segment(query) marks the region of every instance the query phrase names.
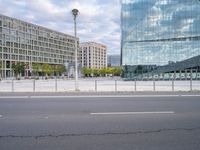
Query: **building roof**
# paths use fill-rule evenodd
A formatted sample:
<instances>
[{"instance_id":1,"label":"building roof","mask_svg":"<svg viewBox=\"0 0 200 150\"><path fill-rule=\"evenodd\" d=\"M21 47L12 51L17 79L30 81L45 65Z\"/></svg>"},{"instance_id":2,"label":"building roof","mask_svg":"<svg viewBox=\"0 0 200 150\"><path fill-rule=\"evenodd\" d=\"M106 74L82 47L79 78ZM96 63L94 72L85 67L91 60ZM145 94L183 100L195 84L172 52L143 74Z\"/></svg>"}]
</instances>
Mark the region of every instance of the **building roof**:
<instances>
[{"instance_id":1,"label":"building roof","mask_svg":"<svg viewBox=\"0 0 200 150\"><path fill-rule=\"evenodd\" d=\"M107 48L107 46L103 44L95 42L84 42L79 44L80 46L89 45L96 45L105 46L103 47Z\"/></svg>"}]
</instances>

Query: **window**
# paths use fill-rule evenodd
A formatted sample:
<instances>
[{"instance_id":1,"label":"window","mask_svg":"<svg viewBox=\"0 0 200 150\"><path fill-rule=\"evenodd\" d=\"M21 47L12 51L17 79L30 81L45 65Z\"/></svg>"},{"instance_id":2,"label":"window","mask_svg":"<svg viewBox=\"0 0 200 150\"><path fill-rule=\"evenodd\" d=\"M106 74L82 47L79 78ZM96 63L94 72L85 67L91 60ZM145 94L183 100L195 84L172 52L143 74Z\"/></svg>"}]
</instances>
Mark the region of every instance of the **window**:
<instances>
[{"instance_id":1,"label":"window","mask_svg":"<svg viewBox=\"0 0 200 150\"><path fill-rule=\"evenodd\" d=\"M7 27L8 26L6 21L3 22L3 27Z\"/></svg>"}]
</instances>

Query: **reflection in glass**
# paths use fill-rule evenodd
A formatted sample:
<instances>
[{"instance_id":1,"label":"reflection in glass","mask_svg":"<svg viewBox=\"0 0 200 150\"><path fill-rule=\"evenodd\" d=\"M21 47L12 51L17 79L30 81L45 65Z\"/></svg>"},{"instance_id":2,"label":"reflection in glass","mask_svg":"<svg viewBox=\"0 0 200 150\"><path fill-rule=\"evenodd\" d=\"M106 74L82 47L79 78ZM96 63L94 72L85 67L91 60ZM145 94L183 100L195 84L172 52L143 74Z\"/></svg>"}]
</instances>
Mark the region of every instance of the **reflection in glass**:
<instances>
[{"instance_id":1,"label":"reflection in glass","mask_svg":"<svg viewBox=\"0 0 200 150\"><path fill-rule=\"evenodd\" d=\"M152 73L164 73L177 71L179 72L186 69L195 69L198 73L200 64L192 65L191 66L187 65L190 61L194 62L199 59L197 58L200 54L200 27L199 29L200 21L200 0L131 0L121 0L121 18L122 40L121 44L122 48L121 52L122 58L122 64L124 67L124 78L133 78L139 75L147 76Z\"/></svg>"}]
</instances>

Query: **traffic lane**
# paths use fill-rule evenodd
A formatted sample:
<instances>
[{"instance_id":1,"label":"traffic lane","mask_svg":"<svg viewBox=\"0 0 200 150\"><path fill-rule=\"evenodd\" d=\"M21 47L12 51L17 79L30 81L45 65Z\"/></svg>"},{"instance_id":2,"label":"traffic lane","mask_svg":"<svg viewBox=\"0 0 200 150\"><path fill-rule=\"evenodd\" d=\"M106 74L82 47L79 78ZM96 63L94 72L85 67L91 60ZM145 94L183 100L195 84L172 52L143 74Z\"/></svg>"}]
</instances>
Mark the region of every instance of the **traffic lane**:
<instances>
[{"instance_id":1,"label":"traffic lane","mask_svg":"<svg viewBox=\"0 0 200 150\"><path fill-rule=\"evenodd\" d=\"M73 98L31 98L21 99L15 98L17 99L0 99L0 115L7 114L13 115L36 114L56 114L83 115L87 115L88 113L107 112L137 112L141 111L145 112L152 111L176 111L176 113L190 113L194 112L195 113L200 112L199 108L200 104L200 97L81 97L75 97Z\"/></svg>"},{"instance_id":2,"label":"traffic lane","mask_svg":"<svg viewBox=\"0 0 200 150\"><path fill-rule=\"evenodd\" d=\"M0 138L0 146L1 150L33 150L38 149L59 150L63 150L67 149L74 150L90 149L95 150L131 150L135 149L146 150L161 150L159 149L168 150L185 150L192 149L196 150L200 148L200 142L199 144L200 134L200 130L190 130L189 132L186 130L176 130L166 131L162 131L144 132L139 132L114 134L110 133L105 134L81 134L77 135L71 134L73 135L66 134L56 135L56 136L49 134L45 136L41 136L37 137L31 136L28 137L24 136L17 137L11 136Z\"/></svg>"},{"instance_id":3,"label":"traffic lane","mask_svg":"<svg viewBox=\"0 0 200 150\"><path fill-rule=\"evenodd\" d=\"M26 104L21 100L12 102L12 99L8 104L5 100L1 104L1 109L3 105L7 108L0 112L6 112L8 109L8 114L0 118L0 145L2 150L17 149L84 149L162 149L170 149L173 147L177 149L199 149L199 127L200 122L199 117L199 100L197 99L162 99L149 99L145 98L145 100L132 98L128 99L124 98L114 99L106 99L98 98L97 100L91 99L75 99L70 100L62 99L51 100L53 99L32 100L28 99ZM153 114L131 115L90 115L90 112L109 112L111 108L112 112L129 110L130 111L138 110L145 111L147 107L149 111L154 111L158 106L160 110L166 110L166 108L174 108L173 110L176 114Z\"/></svg>"},{"instance_id":4,"label":"traffic lane","mask_svg":"<svg viewBox=\"0 0 200 150\"><path fill-rule=\"evenodd\" d=\"M76 106L69 105L68 101L62 100L55 102L55 100L49 102L48 100L42 101L38 100L36 103L34 100L29 102L30 104L23 105L25 103L18 104L16 111L13 107L16 103L11 107L11 115L4 115L0 120L0 134L3 135L45 135L49 133L52 134L60 134L64 133L69 134L73 133L77 134L82 133L87 133L122 132L146 131L150 130L161 129L169 129L184 128L189 129L196 128L200 125L199 113L199 109L195 112L194 110L190 112L188 111L185 113L176 111L176 109L174 114L151 114L129 115L90 115L90 112L100 112L88 110L88 105L93 106L98 102L101 107L95 107L102 111L103 104L108 107L107 105L114 110L119 110L120 107L124 107L124 101L118 100L115 101L121 104L116 105L113 99L109 100L105 100L99 100L94 102L90 100L85 100L86 104L84 103L80 104L79 102L85 102L78 100L69 102ZM145 110L142 106L146 105L146 103L150 101L142 101L141 99L135 101L129 100L125 100L125 102L129 102L128 106L129 108L131 103L133 107L141 107L136 109L144 111ZM159 103L163 107L162 105L166 105L166 101L152 100L151 106L153 106L152 111L155 111L154 107ZM185 100L188 110L194 105L198 107L198 102L195 98L195 100L189 102L196 103L189 107L188 101L189 100ZM178 109L180 107L185 109L187 107L180 106L184 104L180 100ZM73 108L77 110L69 110L65 108ZM170 100L170 102L176 102L178 100ZM77 107L77 101L81 107ZM23 109L21 113L19 108ZM119 108L117 109L113 109L113 107ZM29 105L36 105L32 107ZM124 111L128 109L123 109ZM169 108L169 105L166 107ZM108 112L108 109L105 111ZM134 109L130 109L130 111Z\"/></svg>"}]
</instances>

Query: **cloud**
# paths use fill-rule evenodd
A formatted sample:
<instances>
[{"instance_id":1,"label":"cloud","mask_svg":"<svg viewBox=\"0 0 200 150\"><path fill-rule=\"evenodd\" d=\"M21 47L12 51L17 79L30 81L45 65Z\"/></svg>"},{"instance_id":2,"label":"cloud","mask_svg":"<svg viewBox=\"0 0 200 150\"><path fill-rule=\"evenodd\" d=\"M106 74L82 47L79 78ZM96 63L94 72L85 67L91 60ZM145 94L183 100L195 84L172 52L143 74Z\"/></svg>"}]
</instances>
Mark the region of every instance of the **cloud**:
<instances>
[{"instance_id":1,"label":"cloud","mask_svg":"<svg viewBox=\"0 0 200 150\"><path fill-rule=\"evenodd\" d=\"M108 0L110 1L104 0L64 0L60 1L56 0L0 0L1 5L0 6L0 13L8 16L13 17L49 28L55 30L69 34L74 35L73 24L73 18L71 12L72 9L75 8L79 9L80 13L77 19L77 33L79 37L81 42L93 41L102 43L108 45L108 53L113 54L120 54L120 0Z\"/></svg>"}]
</instances>

